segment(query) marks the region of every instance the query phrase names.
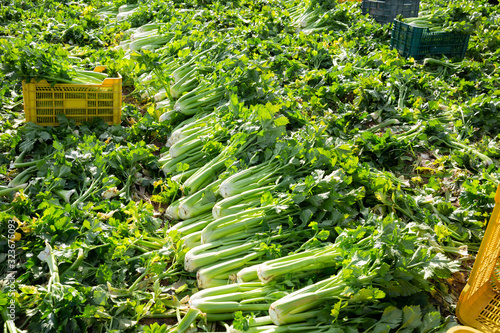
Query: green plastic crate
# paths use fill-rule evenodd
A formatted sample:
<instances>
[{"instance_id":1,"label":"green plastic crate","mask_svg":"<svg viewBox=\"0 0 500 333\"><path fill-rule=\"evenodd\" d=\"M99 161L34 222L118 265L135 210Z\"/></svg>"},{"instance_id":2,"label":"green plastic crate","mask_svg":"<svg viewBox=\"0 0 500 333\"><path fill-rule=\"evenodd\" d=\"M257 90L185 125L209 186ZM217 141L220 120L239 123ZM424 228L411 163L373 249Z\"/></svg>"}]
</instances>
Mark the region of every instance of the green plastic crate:
<instances>
[{"instance_id":1,"label":"green plastic crate","mask_svg":"<svg viewBox=\"0 0 500 333\"><path fill-rule=\"evenodd\" d=\"M420 0L362 0L361 8L363 15L368 14L375 19L378 23L383 24L391 24L397 15L401 15L406 18L409 17L414 17L418 16Z\"/></svg>"},{"instance_id":2,"label":"green plastic crate","mask_svg":"<svg viewBox=\"0 0 500 333\"><path fill-rule=\"evenodd\" d=\"M391 49L396 48L403 57L412 57L417 60L430 56L437 55L444 55L450 58L463 58L468 47L469 35L465 34L442 32L432 32L427 28L420 28L411 26L395 19L393 26L391 38Z\"/></svg>"}]
</instances>

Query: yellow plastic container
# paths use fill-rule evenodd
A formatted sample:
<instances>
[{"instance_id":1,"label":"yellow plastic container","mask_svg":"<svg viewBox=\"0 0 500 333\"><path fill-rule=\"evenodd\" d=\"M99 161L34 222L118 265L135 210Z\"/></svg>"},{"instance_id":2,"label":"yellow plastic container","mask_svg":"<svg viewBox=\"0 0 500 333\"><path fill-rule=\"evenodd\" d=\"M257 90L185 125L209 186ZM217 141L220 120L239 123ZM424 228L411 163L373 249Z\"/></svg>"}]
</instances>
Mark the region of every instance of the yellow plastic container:
<instances>
[{"instance_id":1,"label":"yellow plastic container","mask_svg":"<svg viewBox=\"0 0 500 333\"><path fill-rule=\"evenodd\" d=\"M463 326L454 326L447 331L447 333L482 333L482 332L471 327Z\"/></svg>"},{"instance_id":2,"label":"yellow plastic container","mask_svg":"<svg viewBox=\"0 0 500 333\"><path fill-rule=\"evenodd\" d=\"M500 222L500 184L495 195L495 205L490 219L470 276L466 285L462 291L457 304L456 314L461 323L475 328L484 333L496 332L500 332Z\"/></svg>"},{"instance_id":3,"label":"yellow plastic container","mask_svg":"<svg viewBox=\"0 0 500 333\"><path fill-rule=\"evenodd\" d=\"M108 124L120 124L122 101L122 79L119 74L117 78L107 78L103 80L102 84L58 84L52 85L45 80L37 82L25 83L23 80L23 95L25 118L26 122L33 122L42 126L58 126L57 117L58 114L65 114L68 119L73 119L78 125L85 121L92 121L94 117L100 118ZM104 70L104 66L98 66L93 70L99 72Z\"/></svg>"}]
</instances>

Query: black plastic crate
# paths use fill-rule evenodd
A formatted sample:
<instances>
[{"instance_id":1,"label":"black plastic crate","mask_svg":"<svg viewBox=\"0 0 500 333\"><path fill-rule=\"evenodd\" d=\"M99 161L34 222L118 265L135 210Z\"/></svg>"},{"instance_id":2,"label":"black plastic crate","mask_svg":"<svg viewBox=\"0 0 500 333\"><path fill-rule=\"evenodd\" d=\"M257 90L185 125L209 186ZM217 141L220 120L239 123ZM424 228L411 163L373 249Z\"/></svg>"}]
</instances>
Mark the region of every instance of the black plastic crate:
<instances>
[{"instance_id":1,"label":"black plastic crate","mask_svg":"<svg viewBox=\"0 0 500 333\"><path fill-rule=\"evenodd\" d=\"M443 32L432 32L427 28L414 27L398 20L394 20L391 37L391 49L396 48L403 57L412 57L417 60L423 59L428 56L437 55L444 55L450 58L463 58L467 49L470 35L466 34Z\"/></svg>"},{"instance_id":2,"label":"black plastic crate","mask_svg":"<svg viewBox=\"0 0 500 333\"><path fill-rule=\"evenodd\" d=\"M362 0L362 5L361 7L363 15L368 14L372 17L378 22L382 24L392 23L396 16L400 14L405 18L410 17L416 17L418 16L420 0Z\"/></svg>"}]
</instances>

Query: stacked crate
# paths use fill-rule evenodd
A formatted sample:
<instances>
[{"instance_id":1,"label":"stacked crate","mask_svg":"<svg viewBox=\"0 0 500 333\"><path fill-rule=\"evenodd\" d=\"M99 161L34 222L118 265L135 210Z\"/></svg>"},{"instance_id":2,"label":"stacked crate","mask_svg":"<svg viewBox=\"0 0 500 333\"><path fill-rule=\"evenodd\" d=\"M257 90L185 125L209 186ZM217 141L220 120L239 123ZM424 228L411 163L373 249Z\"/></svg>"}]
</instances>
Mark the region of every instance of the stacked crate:
<instances>
[{"instance_id":1,"label":"stacked crate","mask_svg":"<svg viewBox=\"0 0 500 333\"><path fill-rule=\"evenodd\" d=\"M361 8L364 15L368 14L381 24L388 24L392 23L397 16L401 15L404 17L414 17L418 16L420 0L362 0L362 6Z\"/></svg>"}]
</instances>

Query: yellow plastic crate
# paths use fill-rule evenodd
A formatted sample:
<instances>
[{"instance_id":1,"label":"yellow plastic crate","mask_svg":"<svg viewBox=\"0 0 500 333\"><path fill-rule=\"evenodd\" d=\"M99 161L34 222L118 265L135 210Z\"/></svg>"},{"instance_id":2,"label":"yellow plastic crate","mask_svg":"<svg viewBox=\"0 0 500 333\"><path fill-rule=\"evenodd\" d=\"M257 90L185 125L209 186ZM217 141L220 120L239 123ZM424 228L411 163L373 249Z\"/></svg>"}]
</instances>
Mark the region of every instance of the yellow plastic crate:
<instances>
[{"instance_id":1,"label":"yellow plastic crate","mask_svg":"<svg viewBox=\"0 0 500 333\"><path fill-rule=\"evenodd\" d=\"M52 85L45 80L37 82L25 83L23 80L23 95L25 118L26 122L33 122L42 126L58 126L57 117L58 114L65 114L68 119L73 119L78 124L87 121L92 121L95 117L100 118L108 124L120 124L122 101L122 79L120 75L116 78L107 78L103 80L102 84L58 84ZM98 66L93 70L100 72L104 70L104 66Z\"/></svg>"},{"instance_id":2,"label":"yellow plastic crate","mask_svg":"<svg viewBox=\"0 0 500 333\"><path fill-rule=\"evenodd\" d=\"M500 332L500 184L495 195L495 205L478 252L471 274L466 285L462 291L457 304L456 314L461 323L475 328L482 332L488 333L493 332Z\"/></svg>"},{"instance_id":3,"label":"yellow plastic crate","mask_svg":"<svg viewBox=\"0 0 500 333\"><path fill-rule=\"evenodd\" d=\"M475 329L470 327L464 326L455 326L447 330L447 333L481 333L481 331Z\"/></svg>"}]
</instances>

